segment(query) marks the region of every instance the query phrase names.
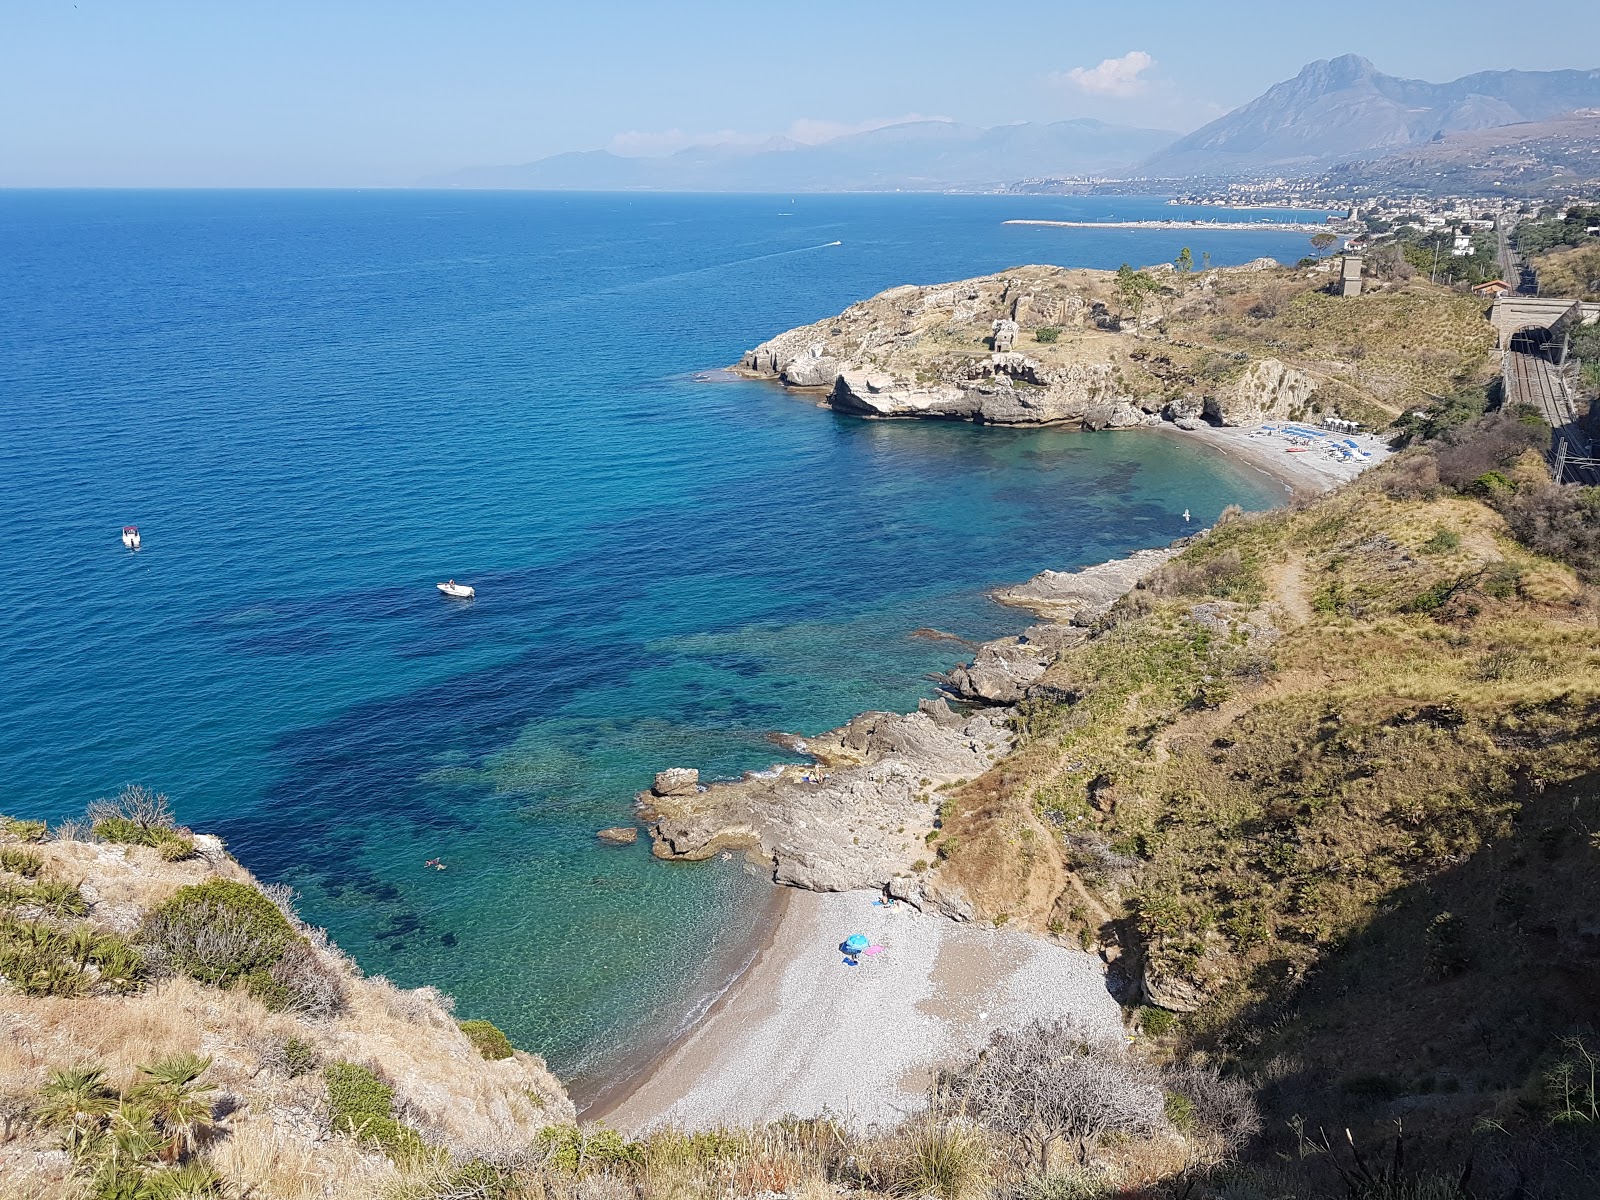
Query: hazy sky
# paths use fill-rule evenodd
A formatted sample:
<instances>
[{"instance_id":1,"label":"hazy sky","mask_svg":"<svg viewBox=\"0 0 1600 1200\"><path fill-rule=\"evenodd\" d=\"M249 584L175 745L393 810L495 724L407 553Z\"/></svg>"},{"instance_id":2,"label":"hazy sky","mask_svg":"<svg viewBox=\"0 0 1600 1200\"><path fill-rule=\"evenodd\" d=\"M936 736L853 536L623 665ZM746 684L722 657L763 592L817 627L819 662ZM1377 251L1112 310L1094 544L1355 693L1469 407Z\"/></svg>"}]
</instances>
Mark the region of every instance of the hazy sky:
<instances>
[{"instance_id":1,"label":"hazy sky","mask_svg":"<svg viewBox=\"0 0 1600 1200\"><path fill-rule=\"evenodd\" d=\"M757 139L779 132L807 140L916 115L990 124L1081 116L1187 130L1249 99L1314 59L1354 50L1390 73L1437 80L1489 68L1594 68L1600 51L1592 37L1495 36L1504 4L1347 0L1342 4L967 2L943 0L801 0L783 5L695 0L669 5L602 0L315 0L0 0L0 186L272 186L403 185L457 166L522 162L562 150L608 148L624 153L655 153L731 134Z\"/></svg>"}]
</instances>

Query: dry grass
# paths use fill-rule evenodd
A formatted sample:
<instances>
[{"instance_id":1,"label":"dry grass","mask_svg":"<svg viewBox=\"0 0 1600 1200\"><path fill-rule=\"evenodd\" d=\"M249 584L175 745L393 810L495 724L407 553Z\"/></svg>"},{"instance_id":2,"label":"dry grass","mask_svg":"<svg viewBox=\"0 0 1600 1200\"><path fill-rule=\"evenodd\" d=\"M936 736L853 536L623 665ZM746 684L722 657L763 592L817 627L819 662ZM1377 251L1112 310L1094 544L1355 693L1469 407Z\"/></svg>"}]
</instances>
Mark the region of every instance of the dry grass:
<instances>
[{"instance_id":1,"label":"dry grass","mask_svg":"<svg viewBox=\"0 0 1600 1200\"><path fill-rule=\"evenodd\" d=\"M1022 870L1017 832L1036 816L1062 835L1034 846L1072 869L1052 912L1063 928L1143 954L1157 975L1203 996L1206 1006L1183 1026L1191 1043L1259 1062L1296 1046L1350 1071L1411 1059L1425 1045L1438 1069L1511 1087L1564 1024L1600 1021L1600 997L1562 981L1571 971L1600 970L1579 915L1600 901L1600 848L1583 840L1600 821L1586 784L1600 759L1600 640L1595 597L1568 569L1517 547L1494 511L1467 498L1393 501L1368 480L1318 503L1236 523L1206 540L1125 601L1095 638L1065 655L1044 680L1072 703L1040 703L1022 713L1026 744L1008 761L953 796L955 848L946 867L991 916L1013 905L1037 922L1040 905L1014 882L1049 878L1039 866ZM1425 925L1446 903L1468 910L1480 965L1472 982L1431 984L1418 1022L1383 1001L1419 986ZM1366 929L1385 947L1319 992L1315 1014L1292 1001L1303 980L1334 967ZM1492 1023L1506 1031L1492 1071L1475 1061L1467 1029L1473 1018L1538 993L1540 1000ZM1562 972L1542 971L1524 933L1532 910L1563 958ZM1544 844L1570 846L1560 868L1542 875L1518 864L1545 856ZM1515 920L1493 899L1508 887L1517 896ZM1336 1011L1343 1039L1322 1033ZM1273 636L1273 626L1292 617L1293 634Z\"/></svg>"},{"instance_id":2,"label":"dry grass","mask_svg":"<svg viewBox=\"0 0 1600 1200\"><path fill-rule=\"evenodd\" d=\"M208 1152L212 1160L246 1194L291 1200L313 1196L375 1194L394 1180L394 1168L380 1155L326 1134L326 1090L318 1071L292 1076L285 1068L281 1047L292 1037L321 1061L347 1060L371 1066L394 1086L400 1115L436 1144L474 1155L527 1146L547 1124L572 1118L572 1105L540 1059L521 1053L499 1061L486 1061L461 1032L445 998L430 989L406 992L385 980L361 978L338 951L313 935L314 953L345 979L349 1007L336 1017L310 1020L271 1011L241 990L219 990L183 977L165 978L129 996L27 998L11 991L0 992L0 1104L27 1103L54 1070L76 1065L99 1064L118 1088L134 1082L142 1065L181 1054L194 1053L212 1060L206 1077L231 1109ZM169 863L151 848L60 840L36 844L45 877L76 883L89 903L88 925L125 932L138 929L144 912L181 888L217 875L253 882L214 839L200 837L201 857ZM60 1195L66 1162L51 1151L53 1133L12 1118L0 1148L0 1173L17 1195Z\"/></svg>"}]
</instances>

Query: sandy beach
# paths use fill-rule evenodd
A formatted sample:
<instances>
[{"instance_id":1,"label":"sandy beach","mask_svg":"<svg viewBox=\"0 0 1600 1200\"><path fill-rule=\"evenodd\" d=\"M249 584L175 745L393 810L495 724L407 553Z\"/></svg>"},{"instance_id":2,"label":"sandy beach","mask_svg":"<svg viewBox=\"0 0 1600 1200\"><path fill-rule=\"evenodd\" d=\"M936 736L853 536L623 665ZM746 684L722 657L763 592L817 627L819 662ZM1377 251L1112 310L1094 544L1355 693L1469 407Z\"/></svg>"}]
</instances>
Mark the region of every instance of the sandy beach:
<instances>
[{"instance_id":1,"label":"sandy beach","mask_svg":"<svg viewBox=\"0 0 1600 1200\"><path fill-rule=\"evenodd\" d=\"M922 915L907 906L883 907L872 892L789 893L768 945L717 1006L619 1101L597 1103L585 1115L631 1133L662 1125L736 1124L827 1111L864 1124L893 1121L919 1107L936 1068L982 1045L997 1027L1019 1024L1035 1016L1069 1016L1107 1036L1121 1036L1120 1013L1097 957L1022 933ZM850 933L866 934L882 952L860 956L858 966L847 966L838 946Z\"/></svg>"},{"instance_id":2,"label":"sandy beach","mask_svg":"<svg viewBox=\"0 0 1600 1200\"><path fill-rule=\"evenodd\" d=\"M1354 461L1332 456L1314 443L1306 452L1292 452L1290 439L1278 433L1263 433L1257 428L1205 426L1188 432L1167 422L1155 427L1170 436L1192 438L1242 460L1253 468L1275 478L1293 490L1319 494L1345 483L1389 457L1392 452L1385 441L1372 435L1327 434L1326 442L1351 436L1370 457Z\"/></svg>"}]
</instances>

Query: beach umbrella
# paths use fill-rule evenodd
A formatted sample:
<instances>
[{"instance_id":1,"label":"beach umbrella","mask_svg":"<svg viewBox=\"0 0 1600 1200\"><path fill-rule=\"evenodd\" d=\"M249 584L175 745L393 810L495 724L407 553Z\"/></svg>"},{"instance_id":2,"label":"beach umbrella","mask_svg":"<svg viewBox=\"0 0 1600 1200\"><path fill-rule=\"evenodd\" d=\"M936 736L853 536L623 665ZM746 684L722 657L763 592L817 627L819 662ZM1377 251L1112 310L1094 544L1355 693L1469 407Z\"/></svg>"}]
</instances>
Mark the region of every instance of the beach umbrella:
<instances>
[{"instance_id":1,"label":"beach umbrella","mask_svg":"<svg viewBox=\"0 0 1600 1200\"><path fill-rule=\"evenodd\" d=\"M849 936L842 944L842 948L846 954L859 954L867 950L871 943L869 938L865 935L857 933Z\"/></svg>"}]
</instances>

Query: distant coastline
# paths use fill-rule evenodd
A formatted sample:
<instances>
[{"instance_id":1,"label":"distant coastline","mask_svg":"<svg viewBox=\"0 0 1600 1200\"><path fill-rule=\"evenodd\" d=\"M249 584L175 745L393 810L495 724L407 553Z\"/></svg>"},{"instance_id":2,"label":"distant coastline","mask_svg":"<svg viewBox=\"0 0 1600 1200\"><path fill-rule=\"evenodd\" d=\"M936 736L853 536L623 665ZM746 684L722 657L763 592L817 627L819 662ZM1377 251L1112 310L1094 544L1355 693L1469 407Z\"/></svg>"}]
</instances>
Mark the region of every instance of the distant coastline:
<instances>
[{"instance_id":1,"label":"distant coastline","mask_svg":"<svg viewBox=\"0 0 1600 1200\"><path fill-rule=\"evenodd\" d=\"M1216 231L1252 231L1317 232L1329 228L1325 222L1282 222L1268 221L1226 222L1205 220L1068 221L1040 219L1008 219L1001 224L1074 228L1131 229L1169 231L1200 230L1207 232Z\"/></svg>"}]
</instances>

